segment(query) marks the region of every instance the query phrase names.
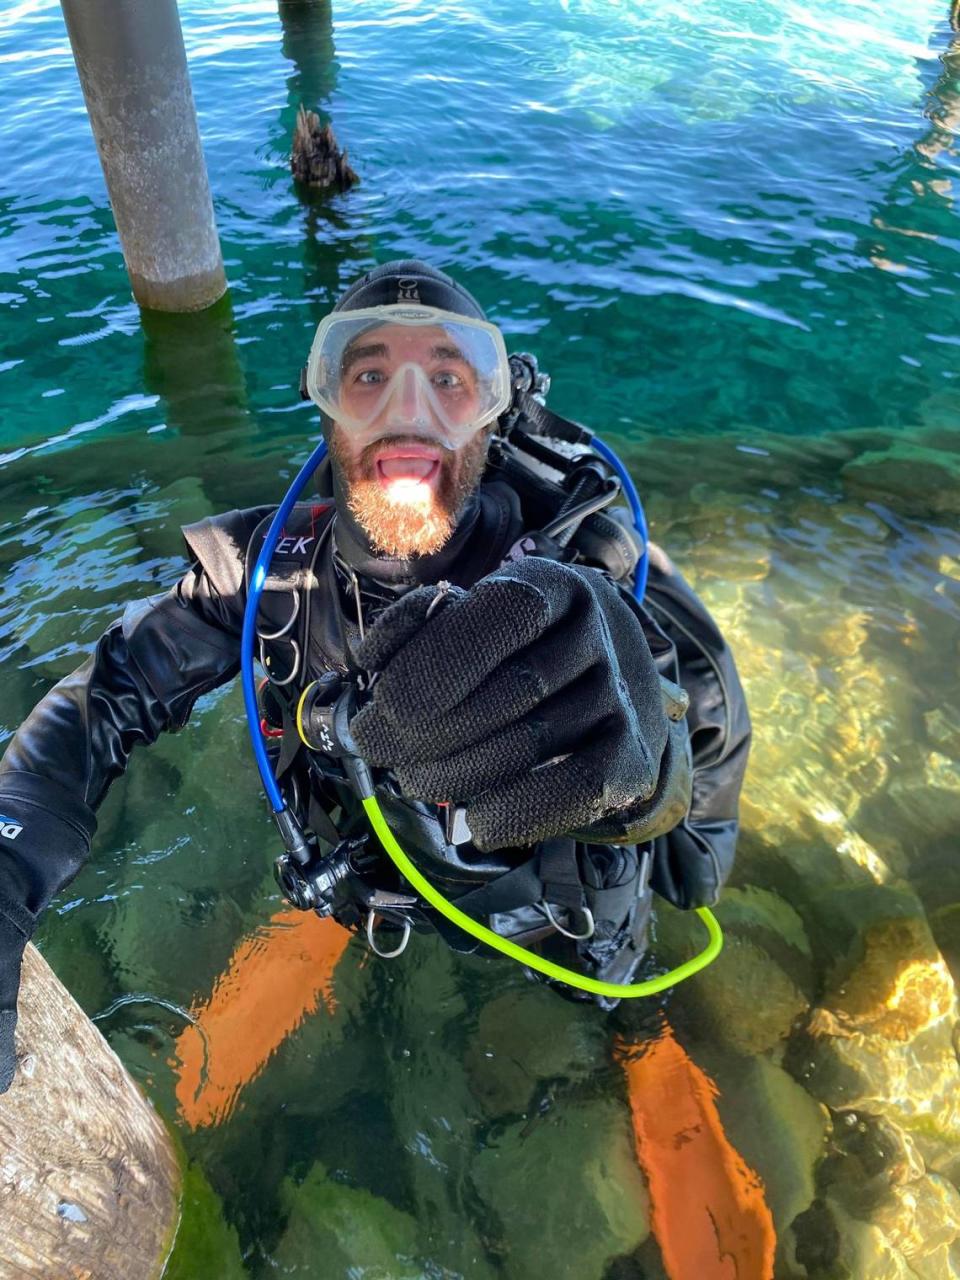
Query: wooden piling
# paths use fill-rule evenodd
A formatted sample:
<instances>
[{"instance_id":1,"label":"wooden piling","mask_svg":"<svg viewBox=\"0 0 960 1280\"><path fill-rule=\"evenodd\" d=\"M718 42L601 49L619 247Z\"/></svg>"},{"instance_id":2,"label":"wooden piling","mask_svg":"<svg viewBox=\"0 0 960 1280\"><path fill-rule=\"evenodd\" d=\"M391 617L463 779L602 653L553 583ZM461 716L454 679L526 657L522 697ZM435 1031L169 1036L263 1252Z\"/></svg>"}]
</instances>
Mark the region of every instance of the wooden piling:
<instances>
[{"instance_id":1,"label":"wooden piling","mask_svg":"<svg viewBox=\"0 0 960 1280\"><path fill-rule=\"evenodd\" d=\"M168 1132L115 1054L32 945L25 954L17 1033L18 1071L10 1091L0 1097L0 1276L5 1280L154 1280L162 1274L178 1220L181 1175Z\"/></svg>"}]
</instances>

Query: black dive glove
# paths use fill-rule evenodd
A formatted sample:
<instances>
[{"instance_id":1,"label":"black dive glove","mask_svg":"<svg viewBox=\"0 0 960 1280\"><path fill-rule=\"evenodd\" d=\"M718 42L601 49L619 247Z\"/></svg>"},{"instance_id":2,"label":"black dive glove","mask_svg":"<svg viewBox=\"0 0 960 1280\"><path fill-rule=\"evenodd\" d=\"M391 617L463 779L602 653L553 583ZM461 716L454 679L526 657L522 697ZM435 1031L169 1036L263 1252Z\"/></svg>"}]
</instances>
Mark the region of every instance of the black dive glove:
<instances>
[{"instance_id":1,"label":"black dive glove","mask_svg":"<svg viewBox=\"0 0 960 1280\"><path fill-rule=\"evenodd\" d=\"M658 676L639 618L620 591L600 571L531 557L497 570L467 591L453 587L434 605L441 587L417 588L388 609L371 629L355 654L361 667L378 674L369 703L352 719L351 730L366 761L392 770L408 798L464 805L474 844L484 850L531 844L554 835L574 834L586 839L645 839L671 828L684 817L689 801L690 774L685 725L669 723L682 717L686 696Z\"/></svg>"}]
</instances>

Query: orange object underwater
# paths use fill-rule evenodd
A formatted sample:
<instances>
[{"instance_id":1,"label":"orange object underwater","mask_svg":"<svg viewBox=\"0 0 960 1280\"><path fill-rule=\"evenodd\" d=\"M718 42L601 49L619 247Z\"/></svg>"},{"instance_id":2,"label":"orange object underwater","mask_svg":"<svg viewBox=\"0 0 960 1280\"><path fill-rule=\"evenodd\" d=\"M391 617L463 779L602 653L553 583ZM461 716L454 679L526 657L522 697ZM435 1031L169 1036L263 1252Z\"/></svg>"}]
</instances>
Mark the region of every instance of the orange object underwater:
<instances>
[{"instance_id":1,"label":"orange object underwater","mask_svg":"<svg viewBox=\"0 0 960 1280\"><path fill-rule=\"evenodd\" d=\"M275 914L267 924L239 942L225 971L217 980L209 999L192 1010L197 1022L186 1027L176 1041L177 1097L182 1115L191 1128L220 1123L231 1114L242 1088L258 1076L276 1049L322 1001L330 1013L337 1007L331 988L333 972L352 935L333 921L294 909L286 909Z\"/></svg>"},{"instance_id":2,"label":"orange object underwater","mask_svg":"<svg viewBox=\"0 0 960 1280\"><path fill-rule=\"evenodd\" d=\"M715 1102L718 1090L713 1082L690 1058L665 1024L662 1036L638 1046L618 1043L617 1056L626 1074L638 1160L648 1182L652 1206L652 1226L669 1280L772 1280L776 1235L760 1178L747 1166L724 1133Z\"/></svg>"}]
</instances>

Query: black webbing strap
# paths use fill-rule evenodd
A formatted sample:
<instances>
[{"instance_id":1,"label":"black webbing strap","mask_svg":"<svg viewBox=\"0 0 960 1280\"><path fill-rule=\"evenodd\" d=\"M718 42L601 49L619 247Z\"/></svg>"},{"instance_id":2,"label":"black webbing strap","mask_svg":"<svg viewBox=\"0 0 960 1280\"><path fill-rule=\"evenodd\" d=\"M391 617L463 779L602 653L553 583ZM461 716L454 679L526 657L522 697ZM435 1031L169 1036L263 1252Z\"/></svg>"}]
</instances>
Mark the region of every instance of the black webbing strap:
<instances>
[{"instance_id":1,"label":"black webbing strap","mask_svg":"<svg viewBox=\"0 0 960 1280\"><path fill-rule=\"evenodd\" d=\"M539 865L543 899L548 903L563 906L580 912L584 904L584 889L579 866L576 841L570 837L554 837L541 843Z\"/></svg>"},{"instance_id":2,"label":"black webbing strap","mask_svg":"<svg viewBox=\"0 0 960 1280\"><path fill-rule=\"evenodd\" d=\"M624 883L610 888L598 889L586 887L586 899L596 920L608 920L618 925L625 919L638 896L640 874L639 869L634 876Z\"/></svg>"},{"instance_id":3,"label":"black webbing strap","mask_svg":"<svg viewBox=\"0 0 960 1280\"><path fill-rule=\"evenodd\" d=\"M535 857L477 888L470 890L453 900L458 908L475 918L513 910L517 908L534 904L540 901L543 895L543 886L541 878L537 871Z\"/></svg>"},{"instance_id":4,"label":"black webbing strap","mask_svg":"<svg viewBox=\"0 0 960 1280\"><path fill-rule=\"evenodd\" d=\"M340 834L330 816L319 802L311 786L308 807L307 824L319 838L334 846L340 843Z\"/></svg>"},{"instance_id":5,"label":"black webbing strap","mask_svg":"<svg viewBox=\"0 0 960 1280\"><path fill-rule=\"evenodd\" d=\"M278 780L282 778L294 761L302 745L303 745L298 733L293 718L284 702L283 719L283 734L279 756L275 766L275 776Z\"/></svg>"},{"instance_id":6,"label":"black webbing strap","mask_svg":"<svg viewBox=\"0 0 960 1280\"><path fill-rule=\"evenodd\" d=\"M527 392L517 391L515 395L515 403L523 415L535 428L538 433L554 438L562 439L575 444L585 444L591 439L591 434L587 429L572 421L554 413Z\"/></svg>"}]
</instances>

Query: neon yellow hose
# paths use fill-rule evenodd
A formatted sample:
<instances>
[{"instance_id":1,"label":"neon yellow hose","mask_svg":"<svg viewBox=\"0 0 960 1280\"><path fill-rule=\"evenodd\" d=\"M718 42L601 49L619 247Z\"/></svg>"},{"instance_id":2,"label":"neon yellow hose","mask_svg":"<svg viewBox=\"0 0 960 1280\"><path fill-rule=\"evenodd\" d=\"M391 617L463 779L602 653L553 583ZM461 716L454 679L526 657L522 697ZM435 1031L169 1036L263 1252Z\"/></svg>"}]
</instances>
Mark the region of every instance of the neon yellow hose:
<instances>
[{"instance_id":1,"label":"neon yellow hose","mask_svg":"<svg viewBox=\"0 0 960 1280\"><path fill-rule=\"evenodd\" d=\"M370 796L362 799L364 809L387 854L410 885L431 905L453 923L475 938L517 961L566 984L594 994L615 998L629 998L654 995L684 980L704 968L714 960L721 950L723 939L719 924L708 908L697 908L696 913L704 923L709 935L709 942L703 951L671 971L643 982L627 985L605 982L576 973L502 937L467 915L441 894L420 872L398 844L386 821L376 797Z\"/></svg>"}]
</instances>

